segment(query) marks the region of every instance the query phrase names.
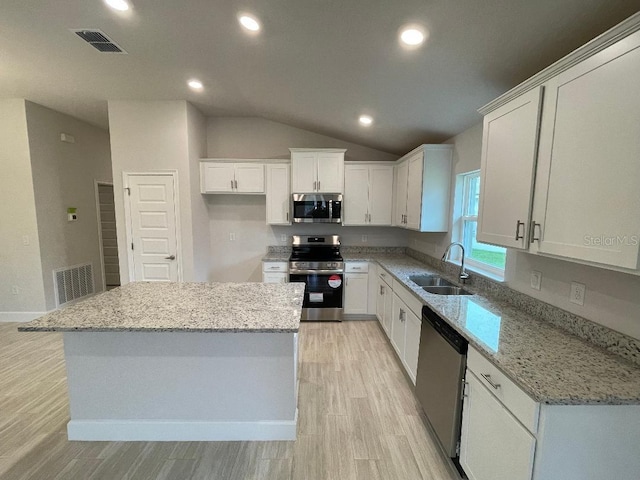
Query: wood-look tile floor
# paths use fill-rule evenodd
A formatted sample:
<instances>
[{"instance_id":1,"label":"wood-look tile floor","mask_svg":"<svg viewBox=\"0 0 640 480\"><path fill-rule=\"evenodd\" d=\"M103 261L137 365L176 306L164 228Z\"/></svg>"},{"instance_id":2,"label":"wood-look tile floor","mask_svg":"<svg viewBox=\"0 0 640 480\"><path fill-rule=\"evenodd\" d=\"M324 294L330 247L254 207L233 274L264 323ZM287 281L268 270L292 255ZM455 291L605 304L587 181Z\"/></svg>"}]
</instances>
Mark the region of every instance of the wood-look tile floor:
<instances>
[{"instance_id":1,"label":"wood-look tile floor","mask_svg":"<svg viewBox=\"0 0 640 480\"><path fill-rule=\"evenodd\" d=\"M385 337L375 320L337 323L303 323L300 332L299 379L299 419L297 440L290 442L69 442L66 438L66 424L69 418L64 361L61 335L53 333L19 333L15 323L0 324L0 479L5 480L84 480L185 479L361 480L459 480L443 460L421 418L422 413Z\"/></svg>"}]
</instances>

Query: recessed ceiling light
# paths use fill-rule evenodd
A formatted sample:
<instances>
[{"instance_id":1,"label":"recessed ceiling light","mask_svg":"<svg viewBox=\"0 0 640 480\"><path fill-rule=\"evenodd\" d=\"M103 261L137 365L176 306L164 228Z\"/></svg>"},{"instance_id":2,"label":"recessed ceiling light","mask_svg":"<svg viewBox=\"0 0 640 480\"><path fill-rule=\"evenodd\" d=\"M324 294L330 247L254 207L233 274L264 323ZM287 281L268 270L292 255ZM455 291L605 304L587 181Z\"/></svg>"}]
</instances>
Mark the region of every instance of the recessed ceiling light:
<instances>
[{"instance_id":1,"label":"recessed ceiling light","mask_svg":"<svg viewBox=\"0 0 640 480\"><path fill-rule=\"evenodd\" d=\"M238 18L241 25L246 29L252 32L255 32L259 31L261 27L259 21L254 16L247 14L241 14Z\"/></svg>"},{"instance_id":2,"label":"recessed ceiling light","mask_svg":"<svg viewBox=\"0 0 640 480\"><path fill-rule=\"evenodd\" d=\"M130 8L128 3L124 0L105 0L105 3L112 8L119 11L126 11Z\"/></svg>"},{"instance_id":3,"label":"recessed ceiling light","mask_svg":"<svg viewBox=\"0 0 640 480\"><path fill-rule=\"evenodd\" d=\"M425 34L423 30L417 27L414 26L405 28L401 31L400 38L402 42L406 45L413 47L420 45L424 42L425 38Z\"/></svg>"},{"instance_id":4,"label":"recessed ceiling light","mask_svg":"<svg viewBox=\"0 0 640 480\"><path fill-rule=\"evenodd\" d=\"M359 123L364 126L369 126L373 123L373 119L371 116L367 115L361 115L359 118Z\"/></svg>"},{"instance_id":5,"label":"recessed ceiling light","mask_svg":"<svg viewBox=\"0 0 640 480\"><path fill-rule=\"evenodd\" d=\"M199 80L193 79L189 81L188 80L188 85L191 89L196 90L202 90L203 88L203 84Z\"/></svg>"}]
</instances>

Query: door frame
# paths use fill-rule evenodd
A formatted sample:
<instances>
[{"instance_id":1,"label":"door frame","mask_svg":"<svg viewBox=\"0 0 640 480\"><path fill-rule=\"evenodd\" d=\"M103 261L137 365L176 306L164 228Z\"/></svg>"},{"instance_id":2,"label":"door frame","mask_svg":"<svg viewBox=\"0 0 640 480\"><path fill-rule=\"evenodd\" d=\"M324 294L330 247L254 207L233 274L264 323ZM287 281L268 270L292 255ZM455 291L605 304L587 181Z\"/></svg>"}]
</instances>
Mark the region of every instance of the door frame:
<instances>
[{"instance_id":1,"label":"door frame","mask_svg":"<svg viewBox=\"0 0 640 480\"><path fill-rule=\"evenodd\" d=\"M100 205L99 190L99 185L104 185L114 187L113 182L105 181L94 179L94 186L96 205L97 220L98 240L100 256L100 262L102 278L102 291L106 291L106 275L104 261L103 236L102 230L101 219ZM115 188L114 190L114 197L115 195ZM116 233L117 231L117 224L116 226ZM117 239L117 233L116 236Z\"/></svg>"},{"instance_id":2,"label":"door frame","mask_svg":"<svg viewBox=\"0 0 640 480\"><path fill-rule=\"evenodd\" d=\"M178 170L159 170L155 171L139 172L122 171L123 181L123 197L125 220L125 229L126 243L125 247L127 252L129 282L135 282L135 277L133 251L129 248L133 239L133 234L131 220L131 212L129 184L128 180L130 177L147 176L171 176L173 183L173 188L174 196L173 200L176 232L176 247L178 282L183 282L182 244L181 239L180 207L179 201L178 182Z\"/></svg>"}]
</instances>

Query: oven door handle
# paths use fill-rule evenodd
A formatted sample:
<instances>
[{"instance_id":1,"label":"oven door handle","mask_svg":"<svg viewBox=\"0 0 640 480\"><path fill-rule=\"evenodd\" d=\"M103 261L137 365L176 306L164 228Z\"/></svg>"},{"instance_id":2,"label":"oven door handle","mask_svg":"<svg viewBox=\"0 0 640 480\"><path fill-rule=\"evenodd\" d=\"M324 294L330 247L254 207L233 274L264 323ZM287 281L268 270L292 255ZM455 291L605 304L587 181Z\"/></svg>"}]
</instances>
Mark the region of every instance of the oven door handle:
<instances>
[{"instance_id":1,"label":"oven door handle","mask_svg":"<svg viewBox=\"0 0 640 480\"><path fill-rule=\"evenodd\" d=\"M289 272L290 275L304 274L309 275L320 274L324 275L325 274L337 274L341 275L344 274L344 270L332 270L334 269L326 270L296 270L290 269Z\"/></svg>"}]
</instances>

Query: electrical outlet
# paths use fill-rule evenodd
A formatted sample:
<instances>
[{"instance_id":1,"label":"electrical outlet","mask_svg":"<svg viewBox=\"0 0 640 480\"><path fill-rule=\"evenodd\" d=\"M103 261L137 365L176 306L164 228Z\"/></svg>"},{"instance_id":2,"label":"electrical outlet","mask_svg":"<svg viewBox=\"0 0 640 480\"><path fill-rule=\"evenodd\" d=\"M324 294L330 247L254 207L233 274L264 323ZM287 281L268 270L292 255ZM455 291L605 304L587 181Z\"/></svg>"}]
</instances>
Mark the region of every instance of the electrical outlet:
<instances>
[{"instance_id":1,"label":"electrical outlet","mask_svg":"<svg viewBox=\"0 0 640 480\"><path fill-rule=\"evenodd\" d=\"M362 235L362 242L364 243L368 242L368 236L366 235Z\"/></svg>"},{"instance_id":2,"label":"electrical outlet","mask_svg":"<svg viewBox=\"0 0 640 480\"><path fill-rule=\"evenodd\" d=\"M584 305L585 294L586 286L583 284L575 282L572 282L571 285L570 297L569 298L570 302L579 305Z\"/></svg>"},{"instance_id":3,"label":"electrical outlet","mask_svg":"<svg viewBox=\"0 0 640 480\"><path fill-rule=\"evenodd\" d=\"M281 234L280 241L284 243L285 242L287 242L287 235L285 234Z\"/></svg>"},{"instance_id":4,"label":"electrical outlet","mask_svg":"<svg viewBox=\"0 0 640 480\"><path fill-rule=\"evenodd\" d=\"M11 291L12 295L19 295L20 293L20 288L17 286L12 286L12 287Z\"/></svg>"},{"instance_id":5,"label":"electrical outlet","mask_svg":"<svg viewBox=\"0 0 640 480\"><path fill-rule=\"evenodd\" d=\"M230 232L229 237L230 241L235 241L236 239L236 234L234 232Z\"/></svg>"},{"instance_id":6,"label":"electrical outlet","mask_svg":"<svg viewBox=\"0 0 640 480\"><path fill-rule=\"evenodd\" d=\"M541 285L542 273L538 271L531 271L530 280L531 288L532 288L536 290L541 290Z\"/></svg>"}]
</instances>

